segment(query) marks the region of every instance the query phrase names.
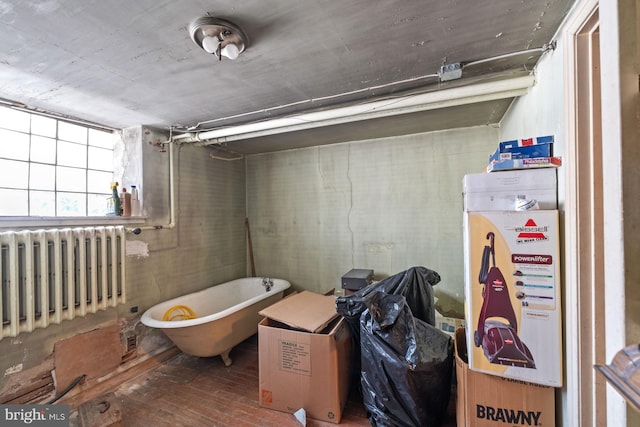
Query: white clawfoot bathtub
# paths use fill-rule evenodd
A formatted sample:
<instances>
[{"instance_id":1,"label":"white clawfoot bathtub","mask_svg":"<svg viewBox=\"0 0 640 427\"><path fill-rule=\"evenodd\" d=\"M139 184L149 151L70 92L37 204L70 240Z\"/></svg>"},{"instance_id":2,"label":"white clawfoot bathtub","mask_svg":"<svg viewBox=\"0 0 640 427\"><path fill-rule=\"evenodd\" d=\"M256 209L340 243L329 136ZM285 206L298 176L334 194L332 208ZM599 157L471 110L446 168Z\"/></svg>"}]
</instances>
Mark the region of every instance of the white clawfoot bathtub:
<instances>
[{"instance_id":1,"label":"white clawfoot bathtub","mask_svg":"<svg viewBox=\"0 0 640 427\"><path fill-rule=\"evenodd\" d=\"M238 279L217 285L160 303L146 310L141 318L141 322L147 326L161 329L182 352L196 356L207 357L220 355L226 366L230 366L232 362L228 355L233 347L256 333L261 317L258 312L281 299L286 289L291 286L287 280L250 277ZM196 318L185 320L164 321L163 318L167 310L179 305L187 306L194 311Z\"/></svg>"}]
</instances>

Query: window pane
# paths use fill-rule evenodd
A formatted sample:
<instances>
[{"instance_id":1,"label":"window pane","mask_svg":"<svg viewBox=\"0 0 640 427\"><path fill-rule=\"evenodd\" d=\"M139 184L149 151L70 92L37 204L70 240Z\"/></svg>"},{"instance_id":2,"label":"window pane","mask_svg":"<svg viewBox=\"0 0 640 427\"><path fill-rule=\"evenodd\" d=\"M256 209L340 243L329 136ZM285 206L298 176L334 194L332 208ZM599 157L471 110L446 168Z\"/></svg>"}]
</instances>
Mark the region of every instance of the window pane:
<instances>
[{"instance_id":1,"label":"window pane","mask_svg":"<svg viewBox=\"0 0 640 427\"><path fill-rule=\"evenodd\" d=\"M24 216L28 215L28 199L26 190L16 190L0 189L0 215L5 216Z\"/></svg>"},{"instance_id":2,"label":"window pane","mask_svg":"<svg viewBox=\"0 0 640 427\"><path fill-rule=\"evenodd\" d=\"M114 143L114 137L113 133L109 132L101 131L93 129L89 129L89 145L100 147L104 148L113 149Z\"/></svg>"},{"instance_id":3,"label":"window pane","mask_svg":"<svg viewBox=\"0 0 640 427\"><path fill-rule=\"evenodd\" d=\"M0 130L0 157L22 160L28 160L29 150L29 135L25 133L17 132L1 129Z\"/></svg>"},{"instance_id":4,"label":"window pane","mask_svg":"<svg viewBox=\"0 0 640 427\"><path fill-rule=\"evenodd\" d=\"M111 196L107 196L103 194L88 194L88 216L105 216L108 212L108 206L107 199Z\"/></svg>"},{"instance_id":5,"label":"window pane","mask_svg":"<svg viewBox=\"0 0 640 427\"><path fill-rule=\"evenodd\" d=\"M31 133L44 136L55 138L56 136L56 124L57 120L52 118L37 115L33 114L31 118Z\"/></svg>"},{"instance_id":6,"label":"window pane","mask_svg":"<svg viewBox=\"0 0 640 427\"><path fill-rule=\"evenodd\" d=\"M86 192L86 171L82 169L63 167L58 166L56 175L57 189L59 191L75 191Z\"/></svg>"},{"instance_id":7,"label":"window pane","mask_svg":"<svg viewBox=\"0 0 640 427\"><path fill-rule=\"evenodd\" d=\"M56 156L56 140L54 139L37 136L31 136L31 151L30 160L32 161L53 164L55 164Z\"/></svg>"},{"instance_id":8,"label":"window pane","mask_svg":"<svg viewBox=\"0 0 640 427\"><path fill-rule=\"evenodd\" d=\"M58 139L85 144L87 143L87 128L77 125L65 122L60 121L58 124Z\"/></svg>"},{"instance_id":9,"label":"window pane","mask_svg":"<svg viewBox=\"0 0 640 427\"><path fill-rule=\"evenodd\" d=\"M57 216L86 216L86 194L57 192Z\"/></svg>"},{"instance_id":10,"label":"window pane","mask_svg":"<svg viewBox=\"0 0 640 427\"><path fill-rule=\"evenodd\" d=\"M60 165L81 167L86 168L87 160L87 147L83 145L61 141L58 141L58 153L57 157L59 166Z\"/></svg>"},{"instance_id":11,"label":"window pane","mask_svg":"<svg viewBox=\"0 0 640 427\"><path fill-rule=\"evenodd\" d=\"M101 148L92 147L88 147L88 168L101 170L106 171L113 171L113 151Z\"/></svg>"},{"instance_id":12,"label":"window pane","mask_svg":"<svg viewBox=\"0 0 640 427\"><path fill-rule=\"evenodd\" d=\"M0 107L0 127L24 132L29 132L30 126L30 114L25 112L13 109L6 107Z\"/></svg>"},{"instance_id":13,"label":"window pane","mask_svg":"<svg viewBox=\"0 0 640 427\"><path fill-rule=\"evenodd\" d=\"M29 188L39 190L55 190L55 166L51 165L47 165L32 163L30 169L30 183Z\"/></svg>"},{"instance_id":14,"label":"window pane","mask_svg":"<svg viewBox=\"0 0 640 427\"><path fill-rule=\"evenodd\" d=\"M30 216L55 216L55 192L51 191L29 191L30 199Z\"/></svg>"},{"instance_id":15,"label":"window pane","mask_svg":"<svg viewBox=\"0 0 640 427\"><path fill-rule=\"evenodd\" d=\"M90 128L80 124L59 120L54 117L8 108L0 105L0 216L38 216L42 217L69 216L86 216L89 210L91 215L104 216L107 212L107 199L110 195L110 184L113 180L114 156L114 144L119 140L112 132Z\"/></svg>"},{"instance_id":16,"label":"window pane","mask_svg":"<svg viewBox=\"0 0 640 427\"><path fill-rule=\"evenodd\" d=\"M110 189L110 185L113 180L111 172L107 172L88 170L87 175L87 192L101 193L106 196L109 196L111 191Z\"/></svg>"},{"instance_id":17,"label":"window pane","mask_svg":"<svg viewBox=\"0 0 640 427\"><path fill-rule=\"evenodd\" d=\"M24 189L28 188L28 178L29 164L26 162L16 161L0 159L0 187L17 188Z\"/></svg>"}]
</instances>

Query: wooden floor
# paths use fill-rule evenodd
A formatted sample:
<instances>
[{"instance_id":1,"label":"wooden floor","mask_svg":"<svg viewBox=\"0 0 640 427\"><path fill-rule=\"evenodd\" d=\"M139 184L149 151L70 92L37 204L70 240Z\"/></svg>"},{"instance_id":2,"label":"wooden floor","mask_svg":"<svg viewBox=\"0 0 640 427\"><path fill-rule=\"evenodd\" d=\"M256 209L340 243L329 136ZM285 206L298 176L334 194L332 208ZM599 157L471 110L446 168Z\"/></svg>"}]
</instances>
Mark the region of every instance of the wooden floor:
<instances>
[{"instance_id":1,"label":"wooden floor","mask_svg":"<svg viewBox=\"0 0 640 427\"><path fill-rule=\"evenodd\" d=\"M231 354L233 365L226 368L219 357L199 358L181 353L165 362L157 368L123 384L114 391L116 398L121 402L124 425L128 427L164 426L225 427L268 427L301 426L299 422L290 414L260 407L258 403L258 356L256 335L234 348ZM370 426L360 395L354 388L343 414L340 426ZM336 425L307 418L307 427L327 427ZM444 426L455 427L455 414L451 413ZM71 425L78 425L77 414L71 413ZM455 408L455 402L451 401L450 408Z\"/></svg>"}]
</instances>

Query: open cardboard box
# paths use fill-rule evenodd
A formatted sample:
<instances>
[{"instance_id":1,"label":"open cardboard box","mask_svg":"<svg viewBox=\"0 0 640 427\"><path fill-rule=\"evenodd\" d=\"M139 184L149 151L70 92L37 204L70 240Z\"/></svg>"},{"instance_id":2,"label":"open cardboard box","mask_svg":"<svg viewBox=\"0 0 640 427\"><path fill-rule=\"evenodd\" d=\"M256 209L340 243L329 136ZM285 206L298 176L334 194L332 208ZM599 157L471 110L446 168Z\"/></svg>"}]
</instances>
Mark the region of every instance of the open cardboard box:
<instances>
[{"instance_id":1,"label":"open cardboard box","mask_svg":"<svg viewBox=\"0 0 640 427\"><path fill-rule=\"evenodd\" d=\"M335 297L304 291L284 299L260 312L265 318L260 322L258 330L259 350L259 402L262 407L293 413L302 408L306 411L307 417L339 424L348 397L351 376L350 369L352 342L348 326L335 310Z\"/></svg>"},{"instance_id":2,"label":"open cardboard box","mask_svg":"<svg viewBox=\"0 0 640 427\"><path fill-rule=\"evenodd\" d=\"M529 426L540 426L551 427L555 426L555 388L496 376L479 372L471 371L466 360L467 346L464 328L458 328L455 335L455 352L457 387L456 416L458 427L480 427Z\"/></svg>"}]
</instances>

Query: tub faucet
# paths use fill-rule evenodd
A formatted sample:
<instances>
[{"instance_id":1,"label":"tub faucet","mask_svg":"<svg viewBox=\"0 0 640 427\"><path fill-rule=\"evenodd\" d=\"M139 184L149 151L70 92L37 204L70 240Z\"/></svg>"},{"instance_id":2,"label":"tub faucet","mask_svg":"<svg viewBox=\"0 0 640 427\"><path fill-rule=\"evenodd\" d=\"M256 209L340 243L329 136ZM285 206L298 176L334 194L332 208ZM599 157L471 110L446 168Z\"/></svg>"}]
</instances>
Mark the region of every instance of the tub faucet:
<instances>
[{"instance_id":1,"label":"tub faucet","mask_svg":"<svg viewBox=\"0 0 640 427\"><path fill-rule=\"evenodd\" d=\"M264 277L262 280L262 285L265 287L267 292L269 292L273 286L273 280L270 278Z\"/></svg>"}]
</instances>

